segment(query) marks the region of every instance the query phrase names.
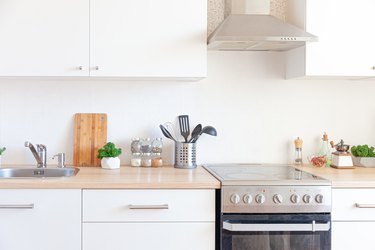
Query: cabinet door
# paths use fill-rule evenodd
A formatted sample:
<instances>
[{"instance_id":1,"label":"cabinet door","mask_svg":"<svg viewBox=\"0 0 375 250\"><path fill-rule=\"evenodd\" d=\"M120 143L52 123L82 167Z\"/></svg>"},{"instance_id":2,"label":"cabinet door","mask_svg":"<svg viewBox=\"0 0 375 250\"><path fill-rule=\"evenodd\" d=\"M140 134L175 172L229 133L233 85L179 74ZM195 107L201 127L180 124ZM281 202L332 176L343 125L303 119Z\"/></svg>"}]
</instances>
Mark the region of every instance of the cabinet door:
<instances>
[{"instance_id":1,"label":"cabinet door","mask_svg":"<svg viewBox=\"0 0 375 250\"><path fill-rule=\"evenodd\" d=\"M122 250L126 249L137 250L146 250L150 249L161 250L215 250L215 222L209 223L204 223L84 223L83 228L83 250Z\"/></svg>"},{"instance_id":2,"label":"cabinet door","mask_svg":"<svg viewBox=\"0 0 375 250\"><path fill-rule=\"evenodd\" d=\"M374 240L375 222L332 222L332 250L351 250L355 249L366 250L371 250L375 249L374 244Z\"/></svg>"},{"instance_id":3,"label":"cabinet door","mask_svg":"<svg viewBox=\"0 0 375 250\"><path fill-rule=\"evenodd\" d=\"M89 52L89 0L1 0L0 3L0 76L88 76Z\"/></svg>"},{"instance_id":4,"label":"cabinet door","mask_svg":"<svg viewBox=\"0 0 375 250\"><path fill-rule=\"evenodd\" d=\"M136 0L90 0L90 76L109 76L135 78L159 78L170 77L183 78L206 77L206 33L207 1L197 0L161 0L157 1L151 0L140 1Z\"/></svg>"},{"instance_id":5,"label":"cabinet door","mask_svg":"<svg viewBox=\"0 0 375 250\"><path fill-rule=\"evenodd\" d=\"M307 74L322 75L363 76L368 76L375 75L375 71L373 68L375 65L375 35L372 27L375 22L375 16L372 14L375 7L375 2L371 0L343 1L338 0L315 0L311 1L307 1L306 29L320 38L318 42L308 44L306 52L307 62Z\"/></svg>"},{"instance_id":6,"label":"cabinet door","mask_svg":"<svg viewBox=\"0 0 375 250\"><path fill-rule=\"evenodd\" d=\"M24 249L37 250L81 250L81 205L80 190L0 190L0 250L20 250ZM33 208L29 207L33 205Z\"/></svg>"}]
</instances>

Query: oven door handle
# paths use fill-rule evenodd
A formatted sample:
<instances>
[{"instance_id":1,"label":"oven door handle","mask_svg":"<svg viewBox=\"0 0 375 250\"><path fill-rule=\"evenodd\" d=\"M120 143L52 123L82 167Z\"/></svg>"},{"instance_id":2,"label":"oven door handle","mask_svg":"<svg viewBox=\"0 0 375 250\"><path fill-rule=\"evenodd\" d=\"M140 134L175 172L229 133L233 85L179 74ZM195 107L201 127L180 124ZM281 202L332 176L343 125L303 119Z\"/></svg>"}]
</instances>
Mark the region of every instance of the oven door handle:
<instances>
[{"instance_id":1,"label":"oven door handle","mask_svg":"<svg viewBox=\"0 0 375 250\"><path fill-rule=\"evenodd\" d=\"M313 220L311 224L291 224L287 223L283 224L233 224L229 222L224 221L223 224L223 229L234 232L248 232L271 231L287 231L291 232L310 231L314 232L317 231L329 231L330 229L330 222L324 223L316 223Z\"/></svg>"}]
</instances>

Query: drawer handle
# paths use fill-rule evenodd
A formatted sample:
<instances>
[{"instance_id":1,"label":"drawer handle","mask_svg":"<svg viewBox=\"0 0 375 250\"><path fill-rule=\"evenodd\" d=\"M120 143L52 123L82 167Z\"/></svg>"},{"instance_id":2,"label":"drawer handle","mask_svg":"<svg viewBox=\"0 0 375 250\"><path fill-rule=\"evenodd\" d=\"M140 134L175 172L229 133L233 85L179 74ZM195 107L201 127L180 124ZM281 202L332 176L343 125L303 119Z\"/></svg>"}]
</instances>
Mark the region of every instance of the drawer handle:
<instances>
[{"instance_id":1,"label":"drawer handle","mask_svg":"<svg viewBox=\"0 0 375 250\"><path fill-rule=\"evenodd\" d=\"M169 205L168 204L156 205L134 205L130 204L129 207L129 209L140 209L138 210L147 209L169 209Z\"/></svg>"},{"instance_id":2,"label":"drawer handle","mask_svg":"<svg viewBox=\"0 0 375 250\"><path fill-rule=\"evenodd\" d=\"M355 203L355 207L360 208L375 208L375 204L365 204Z\"/></svg>"},{"instance_id":3,"label":"drawer handle","mask_svg":"<svg viewBox=\"0 0 375 250\"><path fill-rule=\"evenodd\" d=\"M32 209L34 208L34 204L15 205L11 205L3 204L5 205L0 205L0 209Z\"/></svg>"}]
</instances>

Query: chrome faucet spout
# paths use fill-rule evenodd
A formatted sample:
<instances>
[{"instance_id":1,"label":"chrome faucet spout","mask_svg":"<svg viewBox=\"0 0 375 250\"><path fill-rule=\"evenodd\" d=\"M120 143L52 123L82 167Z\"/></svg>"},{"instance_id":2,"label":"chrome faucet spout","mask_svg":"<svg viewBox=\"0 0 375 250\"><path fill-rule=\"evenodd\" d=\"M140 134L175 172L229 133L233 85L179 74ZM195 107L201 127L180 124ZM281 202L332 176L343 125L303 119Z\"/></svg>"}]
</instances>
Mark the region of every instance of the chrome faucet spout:
<instances>
[{"instance_id":1,"label":"chrome faucet spout","mask_svg":"<svg viewBox=\"0 0 375 250\"><path fill-rule=\"evenodd\" d=\"M33 155L37 162L37 167L40 168L46 168L46 146L41 144L37 144L37 151L31 142L26 141L24 145L30 149Z\"/></svg>"}]
</instances>

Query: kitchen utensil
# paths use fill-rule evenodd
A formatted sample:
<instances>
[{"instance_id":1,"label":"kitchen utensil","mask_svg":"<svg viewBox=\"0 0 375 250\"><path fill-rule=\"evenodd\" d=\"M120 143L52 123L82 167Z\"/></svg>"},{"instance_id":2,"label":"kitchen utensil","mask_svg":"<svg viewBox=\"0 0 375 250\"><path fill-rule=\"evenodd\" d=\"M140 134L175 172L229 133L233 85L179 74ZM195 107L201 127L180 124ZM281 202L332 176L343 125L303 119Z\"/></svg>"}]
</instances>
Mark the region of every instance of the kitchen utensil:
<instances>
[{"instance_id":1,"label":"kitchen utensil","mask_svg":"<svg viewBox=\"0 0 375 250\"><path fill-rule=\"evenodd\" d=\"M186 144L188 141L188 137L190 134L189 122L189 118L188 115L180 115L179 117L178 115L180 130L181 135L184 137Z\"/></svg>"},{"instance_id":2,"label":"kitchen utensil","mask_svg":"<svg viewBox=\"0 0 375 250\"><path fill-rule=\"evenodd\" d=\"M97 158L98 149L102 147L106 144L107 140L107 114L99 113L77 113L74 117L74 146L73 165L81 167L93 167L100 166L100 159Z\"/></svg>"},{"instance_id":3,"label":"kitchen utensil","mask_svg":"<svg viewBox=\"0 0 375 250\"><path fill-rule=\"evenodd\" d=\"M199 135L202 130L202 125L200 124L198 124L193 130L191 134L191 139L190 137L189 143L193 141L195 138L195 137Z\"/></svg>"},{"instance_id":4,"label":"kitchen utensil","mask_svg":"<svg viewBox=\"0 0 375 250\"><path fill-rule=\"evenodd\" d=\"M179 141L179 138L180 136L177 132L176 134L176 130L174 124L170 122L165 122L163 125L173 138L177 141Z\"/></svg>"},{"instance_id":5,"label":"kitchen utensil","mask_svg":"<svg viewBox=\"0 0 375 250\"><path fill-rule=\"evenodd\" d=\"M195 168L197 167L196 160L196 144L192 143L176 142L175 145L175 162L174 167L177 168L190 169Z\"/></svg>"},{"instance_id":6,"label":"kitchen utensil","mask_svg":"<svg viewBox=\"0 0 375 250\"><path fill-rule=\"evenodd\" d=\"M348 151L350 147L350 145L348 145L344 144L344 142L341 138L341 140L338 144L334 145L333 141L330 142L331 146L335 146L335 147L337 151L333 153L332 154L332 161L331 166L335 168L339 168L350 169L355 168L353 165L352 156Z\"/></svg>"},{"instance_id":7,"label":"kitchen utensil","mask_svg":"<svg viewBox=\"0 0 375 250\"><path fill-rule=\"evenodd\" d=\"M199 136L196 136L194 140L190 141L193 143L195 143L198 139L203 133L213 136L217 136L217 132L215 128L211 126L205 126L198 135Z\"/></svg>"},{"instance_id":8,"label":"kitchen utensil","mask_svg":"<svg viewBox=\"0 0 375 250\"><path fill-rule=\"evenodd\" d=\"M159 126L162 132L165 137L170 139L176 142L177 142L176 140L164 126L160 124Z\"/></svg>"}]
</instances>

